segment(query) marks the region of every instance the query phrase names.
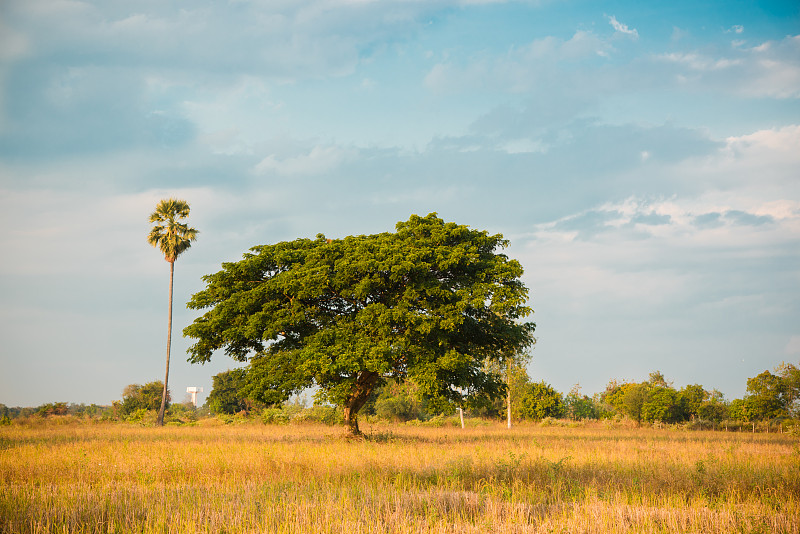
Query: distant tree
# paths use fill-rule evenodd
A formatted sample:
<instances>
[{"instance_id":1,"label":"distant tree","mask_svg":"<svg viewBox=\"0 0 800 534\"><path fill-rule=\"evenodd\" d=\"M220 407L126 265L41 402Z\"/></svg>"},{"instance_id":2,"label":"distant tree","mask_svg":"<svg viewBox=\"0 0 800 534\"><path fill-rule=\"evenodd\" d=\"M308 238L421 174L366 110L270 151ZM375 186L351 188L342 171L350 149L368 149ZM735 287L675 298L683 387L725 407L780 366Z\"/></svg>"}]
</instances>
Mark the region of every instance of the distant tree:
<instances>
[{"instance_id":1,"label":"distant tree","mask_svg":"<svg viewBox=\"0 0 800 534\"><path fill-rule=\"evenodd\" d=\"M49 416L62 415L68 415L68 406L66 402L57 402L55 403L49 403L39 406L36 411L37 415L45 417Z\"/></svg>"},{"instance_id":2,"label":"distant tree","mask_svg":"<svg viewBox=\"0 0 800 534\"><path fill-rule=\"evenodd\" d=\"M546 417L552 417L556 418L563 417L564 413L564 406L561 394L548 384L543 381L530 385L526 394L521 402L520 411L523 418L534 420L538 421Z\"/></svg>"},{"instance_id":3,"label":"distant tree","mask_svg":"<svg viewBox=\"0 0 800 534\"><path fill-rule=\"evenodd\" d=\"M148 242L162 252L170 266L168 329L166 359L166 368L161 401L157 421L159 426L163 425L164 415L167 404L167 392L169 372L171 342L174 265L179 255L189 248L192 241L196 240L198 231L179 221L187 217L190 211L189 204L185 201L171 198L160 201L155 210L149 217L150 224L155 223L148 236Z\"/></svg>"},{"instance_id":4,"label":"distant tree","mask_svg":"<svg viewBox=\"0 0 800 534\"><path fill-rule=\"evenodd\" d=\"M667 382L662 372L658 370L650 373L648 383L653 386L662 387L668 388L672 386L671 382Z\"/></svg>"},{"instance_id":5,"label":"distant tree","mask_svg":"<svg viewBox=\"0 0 800 534\"><path fill-rule=\"evenodd\" d=\"M763 420L776 418L795 417L800 416L800 374L800 370L795 365L783 363L775 369L776 375L766 370L755 377L747 379L747 394L744 400L752 420Z\"/></svg>"},{"instance_id":6,"label":"distant tree","mask_svg":"<svg viewBox=\"0 0 800 534\"><path fill-rule=\"evenodd\" d=\"M247 401L247 397L241 391L247 386L247 374L245 369L241 368L220 372L212 377L213 387L206 401L209 409L216 414L232 414L248 410L249 405Z\"/></svg>"},{"instance_id":7,"label":"distant tree","mask_svg":"<svg viewBox=\"0 0 800 534\"><path fill-rule=\"evenodd\" d=\"M575 384L568 394L564 399L564 406L566 415L571 419L575 420L590 419L598 419L598 411L593 400L589 397L581 393L581 389L579 384Z\"/></svg>"},{"instance_id":8,"label":"distant tree","mask_svg":"<svg viewBox=\"0 0 800 534\"><path fill-rule=\"evenodd\" d=\"M745 422L753 420L749 408L748 404L745 399L735 399L728 405L728 415L732 420Z\"/></svg>"},{"instance_id":9,"label":"distant tree","mask_svg":"<svg viewBox=\"0 0 800 534\"><path fill-rule=\"evenodd\" d=\"M762 420L788 416L788 412L785 391L785 385L781 377L768 371L764 371L755 377L747 379L747 387L748 395L745 399L749 413L753 420Z\"/></svg>"},{"instance_id":10,"label":"distant tree","mask_svg":"<svg viewBox=\"0 0 800 534\"><path fill-rule=\"evenodd\" d=\"M605 401L607 402L619 412L634 420L639 424L643 419L643 407L648 398L648 392L650 388L650 383L624 383L620 385L615 385L606 391Z\"/></svg>"},{"instance_id":11,"label":"distant tree","mask_svg":"<svg viewBox=\"0 0 800 534\"><path fill-rule=\"evenodd\" d=\"M698 416L699 408L705 401L709 399L709 393L699 384L684 386L678 393L678 401L680 405L681 419L690 420Z\"/></svg>"},{"instance_id":12,"label":"distant tree","mask_svg":"<svg viewBox=\"0 0 800 534\"><path fill-rule=\"evenodd\" d=\"M678 394L674 388L662 386L653 386L646 389L644 402L642 404L641 413L643 421L672 423L677 422L680 418L680 406L678 400Z\"/></svg>"},{"instance_id":13,"label":"distant tree","mask_svg":"<svg viewBox=\"0 0 800 534\"><path fill-rule=\"evenodd\" d=\"M696 384L685 386L678 392L660 371L651 372L648 381L639 383L628 383L618 384L614 381L608 384L602 399L620 413L639 422L662 422L675 423L688 420L699 415L700 406L713 398L701 385ZM715 392L715 406L724 404L723 398L719 392Z\"/></svg>"},{"instance_id":14,"label":"distant tree","mask_svg":"<svg viewBox=\"0 0 800 534\"><path fill-rule=\"evenodd\" d=\"M700 420L719 422L729 418L729 410L727 405L720 401L714 398L711 398L703 402L698 409L698 416Z\"/></svg>"},{"instance_id":15,"label":"distant tree","mask_svg":"<svg viewBox=\"0 0 800 534\"><path fill-rule=\"evenodd\" d=\"M87 405L82 403L78 404L72 403L69 406L69 413L76 416L83 417L95 417L100 415L104 411L105 407L95 404Z\"/></svg>"},{"instance_id":16,"label":"distant tree","mask_svg":"<svg viewBox=\"0 0 800 534\"><path fill-rule=\"evenodd\" d=\"M303 239L255 247L240 262L223 264L223 271L205 277L206 289L194 295L188 305L192 309L212 308L183 331L197 341L189 350L191 362L207 362L218 348L237 360L249 362L247 395L268 404L284 402L289 396L311 386L318 387L317 400L341 406L345 423L352 434L359 434L357 415L374 390L390 379L414 382L430 405L462 405L465 399L481 394L497 397L505 392L502 375L486 372L485 362L523 349L533 342L534 323L519 322L531 312L526 305L527 289L520 280L522 265L497 251L508 244L502 237L444 221L433 214L398 223L395 232L330 240L319 234L316 240Z\"/></svg>"},{"instance_id":17,"label":"distant tree","mask_svg":"<svg viewBox=\"0 0 800 534\"><path fill-rule=\"evenodd\" d=\"M782 400L789 416L795 418L800 418L800 369L796 366L792 364L783 363L776 368L776 372L781 378L783 384L782 391Z\"/></svg>"},{"instance_id":18,"label":"distant tree","mask_svg":"<svg viewBox=\"0 0 800 534\"><path fill-rule=\"evenodd\" d=\"M526 353L522 352L507 356L504 362L506 384L505 413L508 428L511 428L512 422L522 417L522 405L531 387L531 383L527 370L527 366L530 356Z\"/></svg>"},{"instance_id":19,"label":"distant tree","mask_svg":"<svg viewBox=\"0 0 800 534\"><path fill-rule=\"evenodd\" d=\"M119 407L120 414L124 417L138 410L158 410L162 402L163 384L161 381L153 381L144 385L136 384L130 384L124 388L122 401ZM168 389L167 394L167 407L172 397L171 396Z\"/></svg>"},{"instance_id":20,"label":"distant tree","mask_svg":"<svg viewBox=\"0 0 800 534\"><path fill-rule=\"evenodd\" d=\"M467 407L471 413L484 417L497 418L503 418L508 422L510 414L511 421L519 421L522 417L520 413L521 402L530 389L531 384L526 367L529 360L529 355L525 353L507 355L501 360L486 360L485 365L485 372L499 376L503 376L505 393L504 397L474 396L468 400Z\"/></svg>"}]
</instances>

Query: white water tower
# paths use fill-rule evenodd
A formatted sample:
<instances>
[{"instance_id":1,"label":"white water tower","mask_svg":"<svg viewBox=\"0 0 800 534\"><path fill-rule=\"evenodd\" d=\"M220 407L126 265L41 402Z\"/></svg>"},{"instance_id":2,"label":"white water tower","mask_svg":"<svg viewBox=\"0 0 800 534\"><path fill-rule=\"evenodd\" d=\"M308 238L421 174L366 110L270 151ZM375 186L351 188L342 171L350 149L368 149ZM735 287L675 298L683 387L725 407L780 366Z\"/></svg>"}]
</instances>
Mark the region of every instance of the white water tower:
<instances>
[{"instance_id":1,"label":"white water tower","mask_svg":"<svg viewBox=\"0 0 800 534\"><path fill-rule=\"evenodd\" d=\"M204 388L200 387L187 387L187 393L191 394L191 401L192 403L196 408L197 404L197 393L202 393Z\"/></svg>"}]
</instances>

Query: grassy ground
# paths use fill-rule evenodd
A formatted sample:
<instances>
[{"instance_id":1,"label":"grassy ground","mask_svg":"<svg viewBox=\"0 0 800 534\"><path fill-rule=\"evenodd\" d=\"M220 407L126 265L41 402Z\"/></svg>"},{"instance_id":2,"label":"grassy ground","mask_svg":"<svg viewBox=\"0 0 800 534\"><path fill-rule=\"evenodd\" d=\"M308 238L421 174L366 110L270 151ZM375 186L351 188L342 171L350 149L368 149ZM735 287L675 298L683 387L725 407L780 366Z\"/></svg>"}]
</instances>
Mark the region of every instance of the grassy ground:
<instances>
[{"instance_id":1,"label":"grassy ground","mask_svg":"<svg viewBox=\"0 0 800 534\"><path fill-rule=\"evenodd\" d=\"M44 532L158 532L395 533L572 532L611 533L634 532L761 533L800 532L800 448L797 438L785 435L614 428L599 425L574 428L518 426L509 431L500 425L461 429L366 425L367 440L349 440L335 427L246 425L144 428L117 423L0 427L0 531L11 533Z\"/></svg>"}]
</instances>

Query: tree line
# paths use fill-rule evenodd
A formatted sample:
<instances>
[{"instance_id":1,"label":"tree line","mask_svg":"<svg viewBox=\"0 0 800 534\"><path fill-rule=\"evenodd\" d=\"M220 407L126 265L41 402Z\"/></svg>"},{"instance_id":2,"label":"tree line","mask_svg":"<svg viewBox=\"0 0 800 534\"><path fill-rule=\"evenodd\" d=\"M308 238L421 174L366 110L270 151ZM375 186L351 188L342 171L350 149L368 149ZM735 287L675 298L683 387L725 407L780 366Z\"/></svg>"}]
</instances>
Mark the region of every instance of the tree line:
<instances>
[{"instance_id":1,"label":"tree line","mask_svg":"<svg viewBox=\"0 0 800 534\"><path fill-rule=\"evenodd\" d=\"M668 424L697 423L719 427L723 424L770 422L787 423L800 419L800 369L792 364L783 363L772 372L767 370L747 380L747 394L741 398L728 401L721 392L695 383L676 389L659 371L652 372L647 381L637 382L611 380L604 391L588 396L576 385L567 393L560 392L544 381L532 382L522 361L506 368L506 391L511 397L512 421L541 421L548 418L577 421L626 418L639 424L664 423ZM339 409L329 405L306 406L306 402L295 399L290 402L267 404L247 396L250 386L247 368L238 368L213 375L213 387L204 405L197 410L189 401L173 404L168 390L166 405L166 422L182 424L210 416L230 416L261 417L265 423L287 422L294 419L327 423L343 423ZM507 406L504 398L478 397L467 403L458 404L427 396L411 381L390 381L373 391L362 409L364 416L379 420L396 422L427 421L455 414L458 408L463 408L471 418L505 420ZM0 424L8 424L17 418L67 416L87 419L157 424L163 392L163 382L154 381L143 385L131 384L124 388L122 398L108 406L53 402L34 407L10 407L0 404Z\"/></svg>"},{"instance_id":2,"label":"tree line","mask_svg":"<svg viewBox=\"0 0 800 534\"><path fill-rule=\"evenodd\" d=\"M640 382L610 380L605 390L590 396L583 393L577 384L565 395L544 381L532 382L522 362L508 367L505 386L511 397L512 421L540 421L544 419L594 420L626 418L637 423L667 423L705 422L710 423L780 421L800 418L800 370L793 364L782 364L773 373L767 370L747 381L747 394L742 398L729 401L716 389L709 390L699 384L686 385L677 390L659 371L651 373L648 380ZM507 406L504 399L479 397L465 404L442 403L440 399L426 397L412 381L390 381L373 392L363 408L364 415L392 421L423 421L437 416L454 414L458 408L465 408L471 416L493 419L505 419ZM247 368L237 368L213 376L213 387L205 404L213 414L257 413L280 408L284 403L268 405L249 397L250 386Z\"/></svg>"}]
</instances>

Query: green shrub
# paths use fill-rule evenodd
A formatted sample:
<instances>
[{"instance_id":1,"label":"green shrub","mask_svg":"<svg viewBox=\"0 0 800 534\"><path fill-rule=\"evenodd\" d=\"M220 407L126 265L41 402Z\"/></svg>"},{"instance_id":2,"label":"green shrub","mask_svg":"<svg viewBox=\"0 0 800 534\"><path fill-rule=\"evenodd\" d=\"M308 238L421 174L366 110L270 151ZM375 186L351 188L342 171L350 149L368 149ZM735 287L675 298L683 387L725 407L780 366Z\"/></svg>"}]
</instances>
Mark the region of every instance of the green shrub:
<instances>
[{"instance_id":1,"label":"green shrub","mask_svg":"<svg viewBox=\"0 0 800 534\"><path fill-rule=\"evenodd\" d=\"M288 424L290 420L290 414L282 408L265 408L261 414L261 419L264 424Z\"/></svg>"},{"instance_id":2,"label":"green shrub","mask_svg":"<svg viewBox=\"0 0 800 534\"><path fill-rule=\"evenodd\" d=\"M129 413L125 419L126 422L139 424L143 426L150 426L155 424L157 417L156 411L144 408L140 408L130 413Z\"/></svg>"},{"instance_id":3,"label":"green shrub","mask_svg":"<svg viewBox=\"0 0 800 534\"><path fill-rule=\"evenodd\" d=\"M341 410L332 406L319 405L304 409L292 418L292 422L301 423L320 423L330 425L341 424L344 422Z\"/></svg>"}]
</instances>

